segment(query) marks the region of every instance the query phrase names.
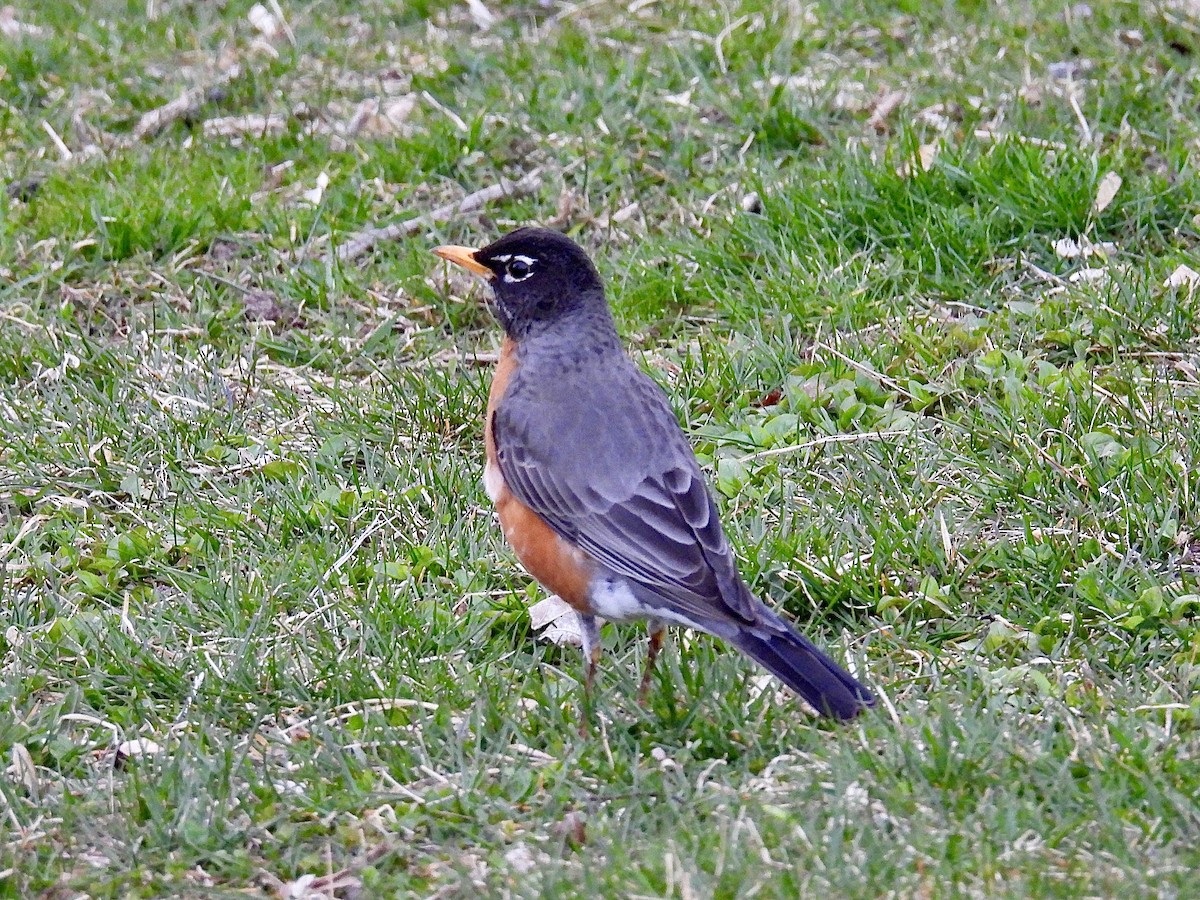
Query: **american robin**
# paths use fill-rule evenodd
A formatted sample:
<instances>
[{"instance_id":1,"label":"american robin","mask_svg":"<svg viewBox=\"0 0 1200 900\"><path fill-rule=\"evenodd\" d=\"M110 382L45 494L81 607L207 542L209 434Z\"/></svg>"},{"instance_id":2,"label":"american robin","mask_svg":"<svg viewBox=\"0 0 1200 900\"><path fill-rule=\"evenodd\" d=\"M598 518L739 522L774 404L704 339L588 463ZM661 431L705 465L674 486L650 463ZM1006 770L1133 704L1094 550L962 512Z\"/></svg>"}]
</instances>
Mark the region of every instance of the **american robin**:
<instances>
[{"instance_id":1,"label":"american robin","mask_svg":"<svg viewBox=\"0 0 1200 900\"><path fill-rule=\"evenodd\" d=\"M635 365L623 350L596 267L578 245L557 231L528 227L513 231L481 249L441 245L435 254L489 280L494 296L492 308L506 334L490 390L485 423L485 487L498 512L504 536L530 575L573 607L580 619L589 688L601 653L597 617L615 621L647 619L651 642L640 694L644 698L667 624L689 627L723 638L767 669L824 714L846 720L875 702L868 690L751 593L742 580L698 463L661 388Z\"/></svg>"}]
</instances>

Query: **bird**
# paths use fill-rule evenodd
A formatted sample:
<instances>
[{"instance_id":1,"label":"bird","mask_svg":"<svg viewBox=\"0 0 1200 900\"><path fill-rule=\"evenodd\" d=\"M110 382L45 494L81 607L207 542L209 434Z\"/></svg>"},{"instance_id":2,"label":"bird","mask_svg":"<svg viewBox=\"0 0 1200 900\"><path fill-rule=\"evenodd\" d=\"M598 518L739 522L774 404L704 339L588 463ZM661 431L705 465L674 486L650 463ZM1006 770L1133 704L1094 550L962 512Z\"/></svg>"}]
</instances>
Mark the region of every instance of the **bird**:
<instances>
[{"instance_id":1,"label":"bird","mask_svg":"<svg viewBox=\"0 0 1200 900\"><path fill-rule=\"evenodd\" d=\"M644 703L667 625L692 628L723 639L770 672L824 716L849 720L875 703L870 691L750 591L743 581L701 468L663 389L632 360L623 347L598 270L582 247L557 230L528 226L511 231L480 249L454 245L436 246L434 254L487 280L492 289L491 310L505 333L486 404L484 487L496 510L505 539L531 577L571 606L578 616L586 665L585 695L589 695L601 656L599 619L617 622L647 620L650 642L638 698Z\"/></svg>"}]
</instances>

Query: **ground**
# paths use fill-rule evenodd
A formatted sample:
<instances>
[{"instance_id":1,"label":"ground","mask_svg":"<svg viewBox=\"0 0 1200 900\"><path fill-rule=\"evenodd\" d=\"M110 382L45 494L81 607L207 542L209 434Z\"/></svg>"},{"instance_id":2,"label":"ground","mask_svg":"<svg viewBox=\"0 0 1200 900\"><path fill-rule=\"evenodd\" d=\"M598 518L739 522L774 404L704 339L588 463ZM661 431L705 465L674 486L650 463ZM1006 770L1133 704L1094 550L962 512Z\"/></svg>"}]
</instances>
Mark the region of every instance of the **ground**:
<instances>
[{"instance_id":1,"label":"ground","mask_svg":"<svg viewBox=\"0 0 1200 900\"><path fill-rule=\"evenodd\" d=\"M1200 9L1194 1L1154 3L518 2L28 2L0 9L0 637L1 897L753 896L1195 896L1200 843L1200 479ZM534 632L527 608L541 597L502 542L481 485L481 412L499 339L481 288L429 254L438 243L479 244L529 221L565 228L595 256L632 354L667 390L711 478L746 580L879 692L879 709L847 726L822 723L735 652L701 635L674 634L644 709L634 701L646 639L638 628L608 629L590 736L579 738L582 661ZM363 230L407 221L399 235L338 255Z\"/></svg>"}]
</instances>

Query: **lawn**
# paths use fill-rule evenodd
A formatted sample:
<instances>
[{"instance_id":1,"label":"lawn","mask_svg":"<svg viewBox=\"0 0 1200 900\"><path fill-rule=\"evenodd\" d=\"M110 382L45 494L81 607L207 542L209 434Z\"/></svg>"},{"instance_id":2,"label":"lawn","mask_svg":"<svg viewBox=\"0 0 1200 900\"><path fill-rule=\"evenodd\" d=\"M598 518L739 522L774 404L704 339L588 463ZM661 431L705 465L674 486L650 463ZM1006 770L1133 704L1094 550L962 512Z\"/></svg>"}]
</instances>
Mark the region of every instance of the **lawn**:
<instances>
[{"instance_id":1,"label":"lawn","mask_svg":"<svg viewBox=\"0 0 1200 900\"><path fill-rule=\"evenodd\" d=\"M611 0L223 2L23 2L0 11L0 770L0 897L235 897L1197 897L1200 841L1200 10L1196 2L986 3ZM577 650L545 641L526 612L542 595L504 545L482 486L481 414L499 339L482 287L430 255L438 243L478 245L531 221L566 230L594 256L633 356L666 388L711 480L746 580L877 691L879 708L847 725L822 722L737 653L702 635L673 633L645 707L636 704L646 634L608 627L589 736L579 737L583 666ZM364 230L408 222L354 255L345 250Z\"/></svg>"}]
</instances>

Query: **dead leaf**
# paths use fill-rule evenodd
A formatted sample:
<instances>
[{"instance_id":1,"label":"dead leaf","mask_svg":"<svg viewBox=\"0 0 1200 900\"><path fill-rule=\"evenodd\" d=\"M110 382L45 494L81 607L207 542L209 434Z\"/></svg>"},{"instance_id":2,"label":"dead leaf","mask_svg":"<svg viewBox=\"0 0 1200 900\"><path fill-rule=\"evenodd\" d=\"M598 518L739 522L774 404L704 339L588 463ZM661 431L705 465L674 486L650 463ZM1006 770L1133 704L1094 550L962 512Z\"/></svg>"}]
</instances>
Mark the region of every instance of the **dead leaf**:
<instances>
[{"instance_id":1,"label":"dead leaf","mask_svg":"<svg viewBox=\"0 0 1200 900\"><path fill-rule=\"evenodd\" d=\"M937 142L922 144L918 149L915 168L913 160L907 161L898 168L897 172L901 177L909 178L918 172L926 172L930 170L941 148Z\"/></svg>"},{"instance_id":2,"label":"dead leaf","mask_svg":"<svg viewBox=\"0 0 1200 900\"><path fill-rule=\"evenodd\" d=\"M611 219L611 224L622 224L630 219L640 211L640 203L637 201L633 201L612 214Z\"/></svg>"},{"instance_id":3,"label":"dead leaf","mask_svg":"<svg viewBox=\"0 0 1200 900\"><path fill-rule=\"evenodd\" d=\"M334 252L337 258L343 260L355 259L384 241L395 240L412 235L427 227L431 223L444 221L473 212L499 199L526 196L536 193L542 186L541 169L534 169L515 182L505 179L470 194L456 202L442 206L411 218L388 225L372 227L349 236Z\"/></svg>"},{"instance_id":4,"label":"dead leaf","mask_svg":"<svg viewBox=\"0 0 1200 900\"><path fill-rule=\"evenodd\" d=\"M739 204L743 212L754 214L759 214L763 211L762 201L759 193L755 191L751 191L742 197Z\"/></svg>"},{"instance_id":5,"label":"dead leaf","mask_svg":"<svg viewBox=\"0 0 1200 900\"><path fill-rule=\"evenodd\" d=\"M354 112L346 122L343 130L346 135L353 136L359 134L370 118L378 113L379 103L378 98L367 98L360 102L356 107Z\"/></svg>"},{"instance_id":6,"label":"dead leaf","mask_svg":"<svg viewBox=\"0 0 1200 900\"><path fill-rule=\"evenodd\" d=\"M164 749L151 739L140 738L123 742L116 748L113 764L115 768L121 768L129 762L133 760L162 753Z\"/></svg>"},{"instance_id":7,"label":"dead leaf","mask_svg":"<svg viewBox=\"0 0 1200 900\"><path fill-rule=\"evenodd\" d=\"M756 400L752 401L750 405L755 408L761 408L774 406L780 403L784 392L781 389L777 388L766 393Z\"/></svg>"},{"instance_id":8,"label":"dead leaf","mask_svg":"<svg viewBox=\"0 0 1200 900\"><path fill-rule=\"evenodd\" d=\"M551 832L557 836L569 847L573 849L578 849L586 844L586 815L578 811L573 810L568 812L557 822L551 828Z\"/></svg>"},{"instance_id":9,"label":"dead leaf","mask_svg":"<svg viewBox=\"0 0 1200 900\"><path fill-rule=\"evenodd\" d=\"M1068 237L1059 239L1053 242L1052 246L1057 256L1066 259L1072 259L1077 258L1082 254L1082 250L1078 242Z\"/></svg>"},{"instance_id":10,"label":"dead leaf","mask_svg":"<svg viewBox=\"0 0 1200 900\"><path fill-rule=\"evenodd\" d=\"M555 215L546 223L550 228L563 229L572 219L579 204L579 198L571 189L564 187L559 196Z\"/></svg>"},{"instance_id":11,"label":"dead leaf","mask_svg":"<svg viewBox=\"0 0 1200 900\"><path fill-rule=\"evenodd\" d=\"M1047 140L1035 137L1007 132L1002 132L984 128L973 131L973 135L980 140L998 142L1004 140L1013 140L1020 143L1051 150L1063 151L1067 149L1067 145L1061 142Z\"/></svg>"},{"instance_id":12,"label":"dead leaf","mask_svg":"<svg viewBox=\"0 0 1200 900\"><path fill-rule=\"evenodd\" d=\"M202 134L207 138L242 136L261 137L279 134L287 129L287 117L281 114L262 115L258 114L251 114L240 116L229 116L205 120L202 125Z\"/></svg>"},{"instance_id":13,"label":"dead leaf","mask_svg":"<svg viewBox=\"0 0 1200 900\"><path fill-rule=\"evenodd\" d=\"M921 146L918 151L918 159L921 165L922 171L928 171L937 157L940 147L938 143L928 143Z\"/></svg>"},{"instance_id":14,"label":"dead leaf","mask_svg":"<svg viewBox=\"0 0 1200 900\"><path fill-rule=\"evenodd\" d=\"M1075 259L1081 257L1101 256L1099 257L1106 258L1116 253L1118 248L1114 242L1107 241L1101 242L1093 242L1083 235L1078 242L1071 238L1062 238L1053 242L1052 246L1057 256L1064 259Z\"/></svg>"},{"instance_id":15,"label":"dead leaf","mask_svg":"<svg viewBox=\"0 0 1200 900\"><path fill-rule=\"evenodd\" d=\"M764 674L750 676L748 680L748 694L751 701L756 700L766 692L770 690L778 690L778 683L773 676Z\"/></svg>"},{"instance_id":16,"label":"dead leaf","mask_svg":"<svg viewBox=\"0 0 1200 900\"><path fill-rule=\"evenodd\" d=\"M16 781L24 787L29 797L35 801L39 798L39 782L36 767L28 750L24 744L17 742L12 745L11 752L12 763L9 770Z\"/></svg>"},{"instance_id":17,"label":"dead leaf","mask_svg":"<svg viewBox=\"0 0 1200 900\"><path fill-rule=\"evenodd\" d=\"M339 896L357 896L362 886L362 881L345 869L328 875L320 876L305 874L290 882L284 882L272 878L279 896L283 900L332 900Z\"/></svg>"},{"instance_id":18,"label":"dead leaf","mask_svg":"<svg viewBox=\"0 0 1200 900\"><path fill-rule=\"evenodd\" d=\"M529 607L531 626L536 632L540 632L539 637L557 646L583 646L583 632L576 612L572 607L555 594Z\"/></svg>"},{"instance_id":19,"label":"dead leaf","mask_svg":"<svg viewBox=\"0 0 1200 900\"><path fill-rule=\"evenodd\" d=\"M326 172L322 171L317 177L315 185L312 189L307 190L302 193L302 198L307 202L314 206L319 205L323 199L324 193L330 183L330 179Z\"/></svg>"},{"instance_id":20,"label":"dead leaf","mask_svg":"<svg viewBox=\"0 0 1200 900\"><path fill-rule=\"evenodd\" d=\"M1164 287L1172 289L1187 286L1185 287L1193 288L1200 284L1200 273L1188 266L1181 264L1174 270L1164 283Z\"/></svg>"},{"instance_id":21,"label":"dead leaf","mask_svg":"<svg viewBox=\"0 0 1200 900\"><path fill-rule=\"evenodd\" d=\"M1030 106L1038 106L1042 103L1043 97L1043 89L1040 83L1032 82L1025 85L1019 90L1018 94L1021 100Z\"/></svg>"},{"instance_id":22,"label":"dead leaf","mask_svg":"<svg viewBox=\"0 0 1200 900\"><path fill-rule=\"evenodd\" d=\"M525 875L534 871L542 863L548 859L547 855L541 851L535 852L529 845L520 841L504 853L504 861L519 875Z\"/></svg>"},{"instance_id":23,"label":"dead leaf","mask_svg":"<svg viewBox=\"0 0 1200 900\"><path fill-rule=\"evenodd\" d=\"M276 190L282 186L286 175L294 166L294 160L286 160L277 164L267 167L261 191L268 193Z\"/></svg>"},{"instance_id":24,"label":"dead leaf","mask_svg":"<svg viewBox=\"0 0 1200 900\"><path fill-rule=\"evenodd\" d=\"M1080 270L1070 275L1068 280L1072 283L1097 283L1106 280L1109 276L1108 269L1088 267Z\"/></svg>"},{"instance_id":25,"label":"dead leaf","mask_svg":"<svg viewBox=\"0 0 1200 900\"><path fill-rule=\"evenodd\" d=\"M28 24L18 20L16 10L11 4L0 8L0 35L10 39L16 39L23 36L39 37L45 34L47 30L40 26Z\"/></svg>"},{"instance_id":26,"label":"dead leaf","mask_svg":"<svg viewBox=\"0 0 1200 900\"><path fill-rule=\"evenodd\" d=\"M914 118L914 122L927 124L934 128L940 133L946 133L956 125L964 122L965 112L963 107L959 102L951 101L949 102L937 102L919 111Z\"/></svg>"},{"instance_id":27,"label":"dead leaf","mask_svg":"<svg viewBox=\"0 0 1200 900\"><path fill-rule=\"evenodd\" d=\"M1123 182L1121 177L1110 170L1100 179L1093 206L1094 212L1101 213L1110 205Z\"/></svg>"},{"instance_id":28,"label":"dead leaf","mask_svg":"<svg viewBox=\"0 0 1200 900\"><path fill-rule=\"evenodd\" d=\"M418 94L410 93L400 96L383 99L369 98L359 103L354 112L341 129L342 133L347 136L363 135L374 136L406 135L412 132L411 126L405 124L418 104Z\"/></svg>"},{"instance_id":29,"label":"dead leaf","mask_svg":"<svg viewBox=\"0 0 1200 900\"><path fill-rule=\"evenodd\" d=\"M1083 59L1075 59L1050 63L1047 69L1048 75L1055 80L1067 81L1076 79L1083 75L1093 67L1093 63L1089 60Z\"/></svg>"},{"instance_id":30,"label":"dead leaf","mask_svg":"<svg viewBox=\"0 0 1200 900\"><path fill-rule=\"evenodd\" d=\"M418 98L415 93L409 93L401 96L388 98L383 104L379 113L379 118L387 127L391 131L399 131L401 126L406 122L417 105ZM379 131L383 130L382 126Z\"/></svg>"},{"instance_id":31,"label":"dead leaf","mask_svg":"<svg viewBox=\"0 0 1200 900\"><path fill-rule=\"evenodd\" d=\"M485 31L489 30L496 22L497 18L484 4L481 0L467 0L468 11L473 21L480 30Z\"/></svg>"},{"instance_id":32,"label":"dead leaf","mask_svg":"<svg viewBox=\"0 0 1200 900\"><path fill-rule=\"evenodd\" d=\"M247 14L247 18L251 25L265 38L270 41L276 40L284 33L280 20L269 10L264 5L256 3L251 8Z\"/></svg>"},{"instance_id":33,"label":"dead leaf","mask_svg":"<svg viewBox=\"0 0 1200 900\"><path fill-rule=\"evenodd\" d=\"M875 102L872 113L867 122L868 126L880 133L885 133L890 130L889 120L893 114L906 97L905 91L893 90L885 93Z\"/></svg>"},{"instance_id":34,"label":"dead leaf","mask_svg":"<svg viewBox=\"0 0 1200 900\"><path fill-rule=\"evenodd\" d=\"M245 290L242 300L243 314L248 321L264 321L279 322L285 317L285 313L273 293L264 290L254 289Z\"/></svg>"},{"instance_id":35,"label":"dead leaf","mask_svg":"<svg viewBox=\"0 0 1200 900\"><path fill-rule=\"evenodd\" d=\"M154 109L149 110L140 117L133 130L133 137L138 140L154 135L172 122L195 115L203 104L223 90L224 86L240 76L240 68L234 65L222 72L215 84L205 87L199 87L186 91L173 100Z\"/></svg>"}]
</instances>

